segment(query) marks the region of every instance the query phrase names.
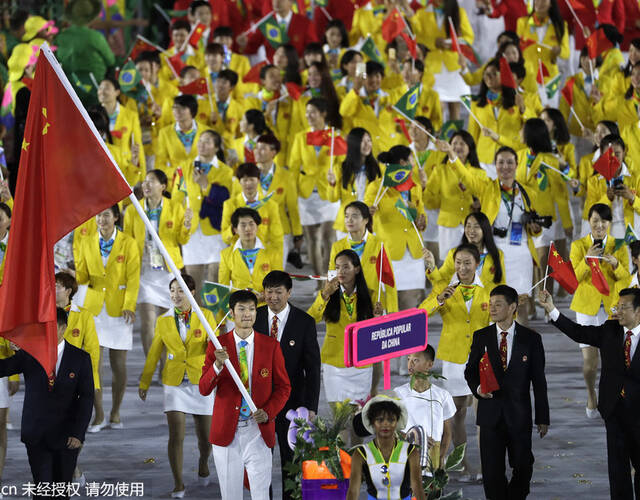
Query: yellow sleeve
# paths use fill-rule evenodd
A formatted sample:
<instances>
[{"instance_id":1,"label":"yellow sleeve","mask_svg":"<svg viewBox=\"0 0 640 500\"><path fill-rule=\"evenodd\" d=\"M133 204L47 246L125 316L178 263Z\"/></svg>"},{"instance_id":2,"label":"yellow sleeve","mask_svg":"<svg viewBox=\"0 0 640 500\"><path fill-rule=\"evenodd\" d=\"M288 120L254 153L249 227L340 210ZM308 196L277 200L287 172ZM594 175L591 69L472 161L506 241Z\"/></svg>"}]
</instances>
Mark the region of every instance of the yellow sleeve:
<instances>
[{"instance_id":1,"label":"yellow sleeve","mask_svg":"<svg viewBox=\"0 0 640 500\"><path fill-rule=\"evenodd\" d=\"M87 284L89 281L89 274L86 260L86 256L84 255L85 249L84 250L85 244L79 244L78 247L78 253L74 252L74 260L76 271L76 279L78 284Z\"/></svg>"},{"instance_id":2,"label":"yellow sleeve","mask_svg":"<svg viewBox=\"0 0 640 500\"><path fill-rule=\"evenodd\" d=\"M127 260L126 279L127 283L126 284L125 295L122 308L124 310L135 311L140 282L141 262L136 242L131 238L127 243L127 252L128 256Z\"/></svg>"},{"instance_id":3,"label":"yellow sleeve","mask_svg":"<svg viewBox=\"0 0 640 500\"><path fill-rule=\"evenodd\" d=\"M585 256L585 252L582 247L580 240L572 242L571 246L570 257L571 262L574 267L575 274L579 282L583 282L591 278L591 272L590 268L586 262Z\"/></svg>"},{"instance_id":4,"label":"yellow sleeve","mask_svg":"<svg viewBox=\"0 0 640 500\"><path fill-rule=\"evenodd\" d=\"M474 33L466 12L464 8L459 7L460 19L460 24L459 28L460 32L459 38L463 38L469 45L473 45L474 39Z\"/></svg>"},{"instance_id":5,"label":"yellow sleeve","mask_svg":"<svg viewBox=\"0 0 640 500\"><path fill-rule=\"evenodd\" d=\"M324 311L328 302L323 299L321 292L318 292L315 300L312 304L307 311L308 314L313 317L316 322L319 322L323 320Z\"/></svg>"},{"instance_id":6,"label":"yellow sleeve","mask_svg":"<svg viewBox=\"0 0 640 500\"><path fill-rule=\"evenodd\" d=\"M292 182L285 190L285 203L291 226L291 231L293 236L299 236L303 234L298 207L298 202L297 183ZM290 172L290 178L293 179L293 173Z\"/></svg>"},{"instance_id":7,"label":"yellow sleeve","mask_svg":"<svg viewBox=\"0 0 640 500\"><path fill-rule=\"evenodd\" d=\"M235 208L235 204L232 202L233 198L229 198L223 202L223 207L221 223L221 233L223 241L228 245L233 241L234 236L233 229L231 223L231 216Z\"/></svg>"},{"instance_id":8,"label":"yellow sleeve","mask_svg":"<svg viewBox=\"0 0 640 500\"><path fill-rule=\"evenodd\" d=\"M231 258L232 254L223 250L220 255L220 261L218 273L218 283L225 285L229 285L231 281L231 273L230 264L226 259Z\"/></svg>"},{"instance_id":9,"label":"yellow sleeve","mask_svg":"<svg viewBox=\"0 0 640 500\"><path fill-rule=\"evenodd\" d=\"M152 380L158 362L161 356L164 345L161 333L159 330L159 325L162 319L159 317L156 322L153 340L147 355L146 359L140 380L139 389L148 390Z\"/></svg>"},{"instance_id":10,"label":"yellow sleeve","mask_svg":"<svg viewBox=\"0 0 640 500\"><path fill-rule=\"evenodd\" d=\"M90 355L93 373L94 383L94 388L98 390L101 388L99 371L100 367L100 346L95 326L95 322L92 314L87 311L85 316L86 320L85 328L83 349Z\"/></svg>"},{"instance_id":11,"label":"yellow sleeve","mask_svg":"<svg viewBox=\"0 0 640 500\"><path fill-rule=\"evenodd\" d=\"M360 97L353 88L352 90L348 92L342 101L339 111L342 116L356 116L357 111L360 104Z\"/></svg>"}]
</instances>

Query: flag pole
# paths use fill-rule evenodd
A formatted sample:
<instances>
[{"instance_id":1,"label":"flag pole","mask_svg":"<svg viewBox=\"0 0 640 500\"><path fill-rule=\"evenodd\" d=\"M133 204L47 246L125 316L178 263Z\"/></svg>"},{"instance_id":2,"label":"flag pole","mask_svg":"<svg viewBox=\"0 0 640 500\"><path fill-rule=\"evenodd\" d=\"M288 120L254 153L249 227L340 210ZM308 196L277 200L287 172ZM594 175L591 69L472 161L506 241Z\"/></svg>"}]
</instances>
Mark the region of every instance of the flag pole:
<instances>
[{"instance_id":1,"label":"flag pole","mask_svg":"<svg viewBox=\"0 0 640 500\"><path fill-rule=\"evenodd\" d=\"M226 285L216 282L214 282L205 280L202 282L206 284L206 283L215 285L220 286L226 288L230 290L243 290L230 285Z\"/></svg>"},{"instance_id":2,"label":"flag pole","mask_svg":"<svg viewBox=\"0 0 640 500\"><path fill-rule=\"evenodd\" d=\"M465 103L463 99L459 99L459 100L465 108L470 114L481 128L485 128L484 126L477 117L472 111L469 106Z\"/></svg>"},{"instance_id":3,"label":"flag pole","mask_svg":"<svg viewBox=\"0 0 640 500\"><path fill-rule=\"evenodd\" d=\"M374 200L374 207L377 207L386 193L388 189L388 185L382 192L382 194Z\"/></svg>"},{"instance_id":4,"label":"flag pole","mask_svg":"<svg viewBox=\"0 0 640 500\"><path fill-rule=\"evenodd\" d=\"M205 329L213 345L218 349L222 347L196 300L191 293L176 265L132 190L129 199L137 212L165 260L179 285L185 294L193 310ZM46 42L41 47L42 52L49 62L74 103L83 117L87 125L98 141L104 152L111 161L113 167L127 183L126 178L120 169L89 116L57 60ZM253 412L258 411L256 406L231 362L228 358L224 363L240 392Z\"/></svg>"},{"instance_id":5,"label":"flag pole","mask_svg":"<svg viewBox=\"0 0 640 500\"><path fill-rule=\"evenodd\" d=\"M176 71L172 64L167 55L163 54L163 55L165 58L167 64L173 75L176 80L179 80L179 76Z\"/></svg>"},{"instance_id":6,"label":"flag pole","mask_svg":"<svg viewBox=\"0 0 640 500\"><path fill-rule=\"evenodd\" d=\"M565 0L565 2L571 12L577 23L580 27L583 33L583 36L585 33L585 28L583 24L581 22L575 11L572 6L570 0Z\"/></svg>"},{"instance_id":7,"label":"flag pole","mask_svg":"<svg viewBox=\"0 0 640 500\"><path fill-rule=\"evenodd\" d=\"M238 36L248 35L251 31L252 32L266 21L273 13L273 11L270 11L269 13L259 20L254 24L247 30L243 32L239 35Z\"/></svg>"},{"instance_id":8,"label":"flag pole","mask_svg":"<svg viewBox=\"0 0 640 500\"><path fill-rule=\"evenodd\" d=\"M97 81L95 77L91 71L89 74L89 75L92 82L96 89L97 90L99 86Z\"/></svg>"},{"instance_id":9,"label":"flag pole","mask_svg":"<svg viewBox=\"0 0 640 500\"><path fill-rule=\"evenodd\" d=\"M380 258L379 275L378 291L377 298L377 302L380 302L381 296L382 275L382 271L384 256L383 242L381 240L380 250L381 260Z\"/></svg>"},{"instance_id":10,"label":"flag pole","mask_svg":"<svg viewBox=\"0 0 640 500\"><path fill-rule=\"evenodd\" d=\"M384 180L384 176L382 177L381 178L381 182L375 197L374 200L374 206L377 206L377 202L378 198L380 195L380 193L382 190Z\"/></svg>"},{"instance_id":11,"label":"flag pole","mask_svg":"<svg viewBox=\"0 0 640 500\"><path fill-rule=\"evenodd\" d=\"M549 246L549 250L548 254L547 263L545 271L544 281L543 286L543 290L546 290L546 279L548 275L549 265L548 263L549 259L549 255L551 254L551 250L553 247L553 241L551 241Z\"/></svg>"},{"instance_id":12,"label":"flag pole","mask_svg":"<svg viewBox=\"0 0 640 500\"><path fill-rule=\"evenodd\" d=\"M209 83L209 79L205 76L205 80L207 89L208 98L210 105L211 111L213 111L213 105L210 87Z\"/></svg>"},{"instance_id":13,"label":"flag pole","mask_svg":"<svg viewBox=\"0 0 640 500\"><path fill-rule=\"evenodd\" d=\"M581 128L582 131L586 130L583 124L579 118L576 112L573 108L573 105L571 105L570 108L570 110L573 115Z\"/></svg>"},{"instance_id":14,"label":"flag pole","mask_svg":"<svg viewBox=\"0 0 640 500\"><path fill-rule=\"evenodd\" d=\"M435 142L437 139L420 124L420 123L413 119L409 117L394 105L392 108L394 110L411 123L426 134Z\"/></svg>"},{"instance_id":15,"label":"flag pole","mask_svg":"<svg viewBox=\"0 0 640 500\"><path fill-rule=\"evenodd\" d=\"M157 50L165 56L168 52L159 46L151 42L146 38L139 34L137 36L138 40L139 39L151 46L155 48Z\"/></svg>"},{"instance_id":16,"label":"flag pole","mask_svg":"<svg viewBox=\"0 0 640 500\"><path fill-rule=\"evenodd\" d=\"M544 281L547 279L548 276L545 272L545 277L543 278L535 284L526 292L527 294L532 291L539 285ZM548 268L547 269L548 271Z\"/></svg>"},{"instance_id":17,"label":"flag pole","mask_svg":"<svg viewBox=\"0 0 640 500\"><path fill-rule=\"evenodd\" d=\"M420 242L423 249L425 248L424 242L421 234L417 228L414 221L412 219L411 223L417 234Z\"/></svg>"}]
</instances>

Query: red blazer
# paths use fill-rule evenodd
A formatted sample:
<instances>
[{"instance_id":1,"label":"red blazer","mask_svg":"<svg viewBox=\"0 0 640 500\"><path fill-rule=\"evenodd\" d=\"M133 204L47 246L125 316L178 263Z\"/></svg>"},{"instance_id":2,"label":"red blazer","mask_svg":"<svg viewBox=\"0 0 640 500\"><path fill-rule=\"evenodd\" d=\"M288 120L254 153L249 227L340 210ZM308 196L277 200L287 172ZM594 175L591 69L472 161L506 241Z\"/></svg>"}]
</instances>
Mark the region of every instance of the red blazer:
<instances>
[{"instance_id":1,"label":"red blazer","mask_svg":"<svg viewBox=\"0 0 640 500\"><path fill-rule=\"evenodd\" d=\"M293 12L287 34L289 38L289 43L295 47L299 57L303 56L304 49L308 43L319 41L316 36L315 28L307 17ZM249 38L248 44L245 49L245 53L251 54L256 52L262 44L265 48L267 57L272 62L275 50L265 38L260 30L256 29L254 33Z\"/></svg>"},{"instance_id":2,"label":"red blazer","mask_svg":"<svg viewBox=\"0 0 640 500\"><path fill-rule=\"evenodd\" d=\"M521 0L491 0L491 4L493 10L488 17L495 18L504 17L505 29L516 32L517 24L517 19L527 15L527 9L525 1Z\"/></svg>"},{"instance_id":3,"label":"red blazer","mask_svg":"<svg viewBox=\"0 0 640 500\"><path fill-rule=\"evenodd\" d=\"M625 21L624 40L620 49L624 51L628 50L631 40L640 36L640 30L635 25L635 21L640 18L640 6L637 0L624 0L624 6L626 14L625 17Z\"/></svg>"},{"instance_id":4,"label":"red blazer","mask_svg":"<svg viewBox=\"0 0 640 500\"><path fill-rule=\"evenodd\" d=\"M332 18L341 20L345 25L348 33L351 30L353 18L357 5L355 4L355 0L330 0L327 6L324 10L319 7L315 7L313 18L313 23L315 26L317 39L322 41L325 30L329 20L326 15L325 10Z\"/></svg>"},{"instance_id":5,"label":"red blazer","mask_svg":"<svg viewBox=\"0 0 640 500\"><path fill-rule=\"evenodd\" d=\"M590 0L582 0L582 4L587 8L576 11L583 25L588 28L593 32L595 30L596 22L599 24L614 24L620 33L624 35L625 25L625 9L624 0L603 0L597 10L594 9ZM570 11L565 1L558 1L558 6L562 16L565 20L573 33L575 38L575 48L580 51L584 46L586 42L582 32Z\"/></svg>"},{"instance_id":6,"label":"red blazer","mask_svg":"<svg viewBox=\"0 0 640 500\"><path fill-rule=\"evenodd\" d=\"M277 341L266 335L254 332L254 348L251 381L251 397L258 408L263 410L269 415L269 422L258 425L263 438L269 449L275 446L275 418L287 402L291 389L281 349ZM233 440L239 419L242 396L226 367L217 376L214 369L215 357L215 346L209 342L199 384L201 395L208 395L217 387L209 441L217 446L228 446ZM217 337L222 346L226 348L233 366L239 375L240 371L233 332Z\"/></svg>"}]
</instances>

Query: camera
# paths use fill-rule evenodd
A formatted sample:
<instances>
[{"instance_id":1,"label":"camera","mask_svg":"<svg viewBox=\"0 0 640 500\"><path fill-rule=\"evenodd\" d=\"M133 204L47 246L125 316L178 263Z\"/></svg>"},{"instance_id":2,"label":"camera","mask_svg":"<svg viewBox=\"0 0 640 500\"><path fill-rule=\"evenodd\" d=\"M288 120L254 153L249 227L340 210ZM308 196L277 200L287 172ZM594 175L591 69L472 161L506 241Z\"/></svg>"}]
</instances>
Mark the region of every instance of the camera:
<instances>
[{"instance_id":1,"label":"camera","mask_svg":"<svg viewBox=\"0 0 640 500\"><path fill-rule=\"evenodd\" d=\"M534 223L539 225L544 228L549 228L552 224L552 216L542 216L538 214L534 209L530 211L526 211L522 216L522 224L526 225L530 223Z\"/></svg>"},{"instance_id":2,"label":"camera","mask_svg":"<svg viewBox=\"0 0 640 500\"><path fill-rule=\"evenodd\" d=\"M499 228L495 227L494 226L493 231L494 236L501 237L499 238L504 238L507 236L508 230L507 228Z\"/></svg>"}]
</instances>

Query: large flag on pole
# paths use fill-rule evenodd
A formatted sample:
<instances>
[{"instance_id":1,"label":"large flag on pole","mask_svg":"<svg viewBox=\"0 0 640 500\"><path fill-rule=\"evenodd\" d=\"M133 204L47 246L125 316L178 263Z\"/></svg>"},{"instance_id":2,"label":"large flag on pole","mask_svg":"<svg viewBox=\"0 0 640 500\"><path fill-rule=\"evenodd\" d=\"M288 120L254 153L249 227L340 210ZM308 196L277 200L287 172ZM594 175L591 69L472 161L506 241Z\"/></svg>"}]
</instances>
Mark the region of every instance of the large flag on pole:
<instances>
[{"instance_id":1,"label":"large flag on pole","mask_svg":"<svg viewBox=\"0 0 640 500\"><path fill-rule=\"evenodd\" d=\"M132 190L120 173L114 168L105 145L100 141L93 125L59 64L46 43L41 48L31 94L22 148L11 229L8 241L3 284L0 289L0 335L12 341L38 360L52 380L57 354L56 304L53 247L55 243L72 230L93 216L128 196Z\"/></svg>"}]
</instances>

